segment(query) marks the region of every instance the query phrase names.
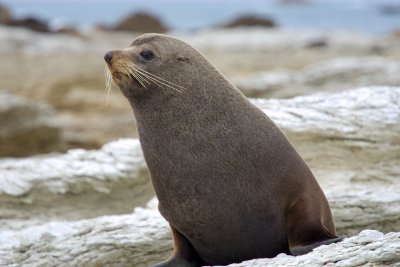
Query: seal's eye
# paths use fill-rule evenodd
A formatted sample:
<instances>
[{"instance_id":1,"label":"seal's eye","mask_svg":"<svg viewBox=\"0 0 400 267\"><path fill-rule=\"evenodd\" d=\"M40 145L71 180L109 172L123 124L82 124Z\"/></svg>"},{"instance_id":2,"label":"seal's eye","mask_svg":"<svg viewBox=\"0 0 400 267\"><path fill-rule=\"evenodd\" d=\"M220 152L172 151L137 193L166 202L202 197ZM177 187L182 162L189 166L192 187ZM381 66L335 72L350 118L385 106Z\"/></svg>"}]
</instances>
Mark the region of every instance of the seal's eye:
<instances>
[{"instance_id":1,"label":"seal's eye","mask_svg":"<svg viewBox=\"0 0 400 267\"><path fill-rule=\"evenodd\" d=\"M154 57L154 55L152 51L148 50L143 50L145 51L140 52L140 56L144 59L148 61L152 60Z\"/></svg>"}]
</instances>

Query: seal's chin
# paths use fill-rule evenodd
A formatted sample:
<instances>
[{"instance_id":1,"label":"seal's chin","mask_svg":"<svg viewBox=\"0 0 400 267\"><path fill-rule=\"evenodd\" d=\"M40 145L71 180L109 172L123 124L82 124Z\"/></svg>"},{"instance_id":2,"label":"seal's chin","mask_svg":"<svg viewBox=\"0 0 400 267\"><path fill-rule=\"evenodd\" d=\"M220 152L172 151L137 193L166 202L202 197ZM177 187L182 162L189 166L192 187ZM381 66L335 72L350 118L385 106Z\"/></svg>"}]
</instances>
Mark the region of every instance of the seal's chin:
<instances>
[{"instance_id":1,"label":"seal's chin","mask_svg":"<svg viewBox=\"0 0 400 267\"><path fill-rule=\"evenodd\" d=\"M113 71L112 73L111 71L111 76L114 83L128 100L131 99L136 98L136 96L141 94L141 93L145 91L145 89L141 83L134 77L123 72L117 71Z\"/></svg>"},{"instance_id":2,"label":"seal's chin","mask_svg":"<svg viewBox=\"0 0 400 267\"><path fill-rule=\"evenodd\" d=\"M112 75L114 82L116 82L120 80L122 80L124 75L127 76L127 75L117 71L118 72L113 72Z\"/></svg>"}]
</instances>

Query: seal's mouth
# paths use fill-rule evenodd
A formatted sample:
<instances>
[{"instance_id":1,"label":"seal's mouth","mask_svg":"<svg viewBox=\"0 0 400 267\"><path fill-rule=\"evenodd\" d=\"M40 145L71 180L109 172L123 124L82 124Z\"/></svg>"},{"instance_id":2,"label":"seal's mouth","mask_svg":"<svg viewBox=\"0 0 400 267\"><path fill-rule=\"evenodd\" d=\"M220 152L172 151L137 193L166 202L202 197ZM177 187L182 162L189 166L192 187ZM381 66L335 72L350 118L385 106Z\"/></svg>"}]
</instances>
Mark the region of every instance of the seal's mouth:
<instances>
[{"instance_id":1,"label":"seal's mouth","mask_svg":"<svg viewBox=\"0 0 400 267\"><path fill-rule=\"evenodd\" d=\"M130 75L120 71L111 71L112 78L118 80L123 80L124 78L132 80L135 78L130 76Z\"/></svg>"},{"instance_id":2,"label":"seal's mouth","mask_svg":"<svg viewBox=\"0 0 400 267\"><path fill-rule=\"evenodd\" d=\"M111 77L113 82L118 86L122 83L127 83L127 82L132 84L136 87L143 87L143 83L138 79L134 69L130 66L131 64L121 59L111 61L111 60L108 55L110 53L107 53L104 57L107 64L106 65L106 69L108 69L108 73Z\"/></svg>"},{"instance_id":3,"label":"seal's mouth","mask_svg":"<svg viewBox=\"0 0 400 267\"><path fill-rule=\"evenodd\" d=\"M143 87L143 84L135 77L132 74L124 72L119 70L114 70L116 71L111 71L111 75L113 80L117 85L121 82L128 82L132 84L136 87Z\"/></svg>"},{"instance_id":4,"label":"seal's mouth","mask_svg":"<svg viewBox=\"0 0 400 267\"><path fill-rule=\"evenodd\" d=\"M112 77L117 79L120 80L123 78L123 73L116 71L117 72L112 72Z\"/></svg>"}]
</instances>

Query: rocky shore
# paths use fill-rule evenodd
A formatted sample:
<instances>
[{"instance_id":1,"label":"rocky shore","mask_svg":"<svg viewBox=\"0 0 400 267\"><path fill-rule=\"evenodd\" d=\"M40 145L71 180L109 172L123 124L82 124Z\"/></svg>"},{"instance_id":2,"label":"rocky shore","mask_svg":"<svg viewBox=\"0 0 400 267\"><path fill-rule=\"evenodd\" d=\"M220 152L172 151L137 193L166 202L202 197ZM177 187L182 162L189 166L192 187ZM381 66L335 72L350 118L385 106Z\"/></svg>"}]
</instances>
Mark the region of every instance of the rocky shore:
<instances>
[{"instance_id":1,"label":"rocky shore","mask_svg":"<svg viewBox=\"0 0 400 267\"><path fill-rule=\"evenodd\" d=\"M97 150L74 149L64 154L40 156L22 159L0 159L0 197L2 220L0 239L0 262L8 266L57 266L69 264L76 266L145 266L163 259L170 253L172 244L167 224L159 214L144 160L137 139L126 139L110 143ZM293 143L310 166L328 197L339 234L349 238L340 243L322 247L307 255L299 257L281 255L273 259L257 260L232 266L276 266L288 264L303 266L352 266L365 264L390 265L400 260L400 235L399 231L400 209L399 165L400 145L398 133L400 129L400 87L368 87L339 93L324 93L284 100L271 100L257 99L251 100L274 120Z\"/></svg>"},{"instance_id":2,"label":"rocky shore","mask_svg":"<svg viewBox=\"0 0 400 267\"><path fill-rule=\"evenodd\" d=\"M167 223L157 211L157 203L137 137L132 111L126 100L116 87L108 97L105 88L103 53L128 46L139 33L103 27L88 31L47 33L14 27L0 26L0 55L2 59L0 66L0 266L146 266L164 259L171 253L172 241ZM273 21L255 21L250 22L266 26L225 28L221 27L190 32L169 32L194 46L282 129L315 174L330 203L339 235L346 237L343 242L321 247L304 256L294 257L282 254L272 259L258 259L231 266L396 266L400 264L400 75L400 44L398 35L372 36L348 32L296 31L277 28ZM11 19L9 14L0 9L0 23ZM169 30L155 23L162 32ZM137 19L133 16L126 21Z\"/></svg>"}]
</instances>

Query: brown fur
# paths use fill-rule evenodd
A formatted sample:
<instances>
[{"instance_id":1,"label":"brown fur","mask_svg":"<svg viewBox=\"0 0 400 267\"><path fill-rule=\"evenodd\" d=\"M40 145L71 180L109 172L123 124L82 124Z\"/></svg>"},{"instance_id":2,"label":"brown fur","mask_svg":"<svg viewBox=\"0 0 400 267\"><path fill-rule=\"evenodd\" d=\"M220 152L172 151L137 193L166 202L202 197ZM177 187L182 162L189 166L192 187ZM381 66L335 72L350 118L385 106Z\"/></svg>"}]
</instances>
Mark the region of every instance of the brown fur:
<instances>
[{"instance_id":1,"label":"brown fur","mask_svg":"<svg viewBox=\"0 0 400 267\"><path fill-rule=\"evenodd\" d=\"M192 266L226 264L262 257L273 257L280 253L302 254L321 244L338 241L329 206L323 193L308 167L282 133L264 113L249 102L238 89L230 83L197 51L186 43L166 35L146 34L137 38L128 49L112 52L113 57L108 65L112 73L118 72L118 65L132 62L140 68L185 88L180 92L152 84L145 88L125 75L113 75L114 80L128 99L133 109L137 123L140 140L156 194L159 200L159 210L172 227L175 241L175 252L172 259L157 266ZM151 50L155 56L150 62L142 59L139 53L144 50Z\"/></svg>"}]
</instances>

